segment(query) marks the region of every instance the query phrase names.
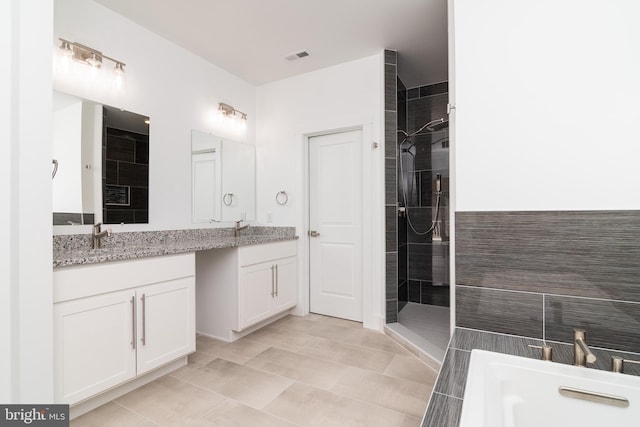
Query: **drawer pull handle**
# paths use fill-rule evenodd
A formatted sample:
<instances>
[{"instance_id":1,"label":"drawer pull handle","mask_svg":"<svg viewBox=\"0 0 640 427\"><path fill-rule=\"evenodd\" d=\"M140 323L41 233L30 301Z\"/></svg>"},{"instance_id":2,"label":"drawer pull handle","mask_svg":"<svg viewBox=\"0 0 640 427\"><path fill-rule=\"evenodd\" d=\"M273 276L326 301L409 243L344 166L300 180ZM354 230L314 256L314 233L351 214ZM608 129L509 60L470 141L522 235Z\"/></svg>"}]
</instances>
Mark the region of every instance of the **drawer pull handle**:
<instances>
[{"instance_id":1,"label":"drawer pull handle","mask_svg":"<svg viewBox=\"0 0 640 427\"><path fill-rule=\"evenodd\" d=\"M135 298L136 297L132 296L130 302L131 302L132 312L132 338L131 345L133 350L137 349L136 348L136 339L137 341L136 332L136 309Z\"/></svg>"},{"instance_id":2,"label":"drawer pull handle","mask_svg":"<svg viewBox=\"0 0 640 427\"><path fill-rule=\"evenodd\" d=\"M271 277L272 281L271 294L270 294L272 298L275 296L275 265L272 265L271 268Z\"/></svg>"},{"instance_id":3,"label":"drawer pull handle","mask_svg":"<svg viewBox=\"0 0 640 427\"><path fill-rule=\"evenodd\" d=\"M141 341L143 346L146 345L146 297L143 293L141 298L142 304L142 336Z\"/></svg>"}]
</instances>

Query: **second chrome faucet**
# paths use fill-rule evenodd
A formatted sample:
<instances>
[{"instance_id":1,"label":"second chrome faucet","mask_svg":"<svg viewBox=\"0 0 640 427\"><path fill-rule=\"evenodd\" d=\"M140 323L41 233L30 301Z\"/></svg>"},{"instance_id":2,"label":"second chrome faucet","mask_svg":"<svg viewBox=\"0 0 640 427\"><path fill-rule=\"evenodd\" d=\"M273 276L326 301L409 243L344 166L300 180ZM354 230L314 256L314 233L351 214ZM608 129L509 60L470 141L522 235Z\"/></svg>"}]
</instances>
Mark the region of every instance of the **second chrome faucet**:
<instances>
[{"instance_id":1,"label":"second chrome faucet","mask_svg":"<svg viewBox=\"0 0 640 427\"><path fill-rule=\"evenodd\" d=\"M578 366L585 367L587 363L593 363L596 361L596 357L589 348L586 343L586 334L585 330L579 329L574 329L574 365Z\"/></svg>"}]
</instances>

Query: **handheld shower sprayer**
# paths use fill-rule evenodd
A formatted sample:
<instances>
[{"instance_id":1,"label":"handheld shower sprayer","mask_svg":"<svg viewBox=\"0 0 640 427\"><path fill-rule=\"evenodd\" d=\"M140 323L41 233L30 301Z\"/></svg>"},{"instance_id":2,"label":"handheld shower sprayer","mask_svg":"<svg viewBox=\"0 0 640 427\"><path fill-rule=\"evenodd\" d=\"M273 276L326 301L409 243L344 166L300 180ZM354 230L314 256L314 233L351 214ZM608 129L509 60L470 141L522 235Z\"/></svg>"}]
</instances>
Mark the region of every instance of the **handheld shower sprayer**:
<instances>
[{"instance_id":1,"label":"handheld shower sprayer","mask_svg":"<svg viewBox=\"0 0 640 427\"><path fill-rule=\"evenodd\" d=\"M440 194L441 192L441 182L442 176L441 174L437 174L436 177L436 193Z\"/></svg>"}]
</instances>

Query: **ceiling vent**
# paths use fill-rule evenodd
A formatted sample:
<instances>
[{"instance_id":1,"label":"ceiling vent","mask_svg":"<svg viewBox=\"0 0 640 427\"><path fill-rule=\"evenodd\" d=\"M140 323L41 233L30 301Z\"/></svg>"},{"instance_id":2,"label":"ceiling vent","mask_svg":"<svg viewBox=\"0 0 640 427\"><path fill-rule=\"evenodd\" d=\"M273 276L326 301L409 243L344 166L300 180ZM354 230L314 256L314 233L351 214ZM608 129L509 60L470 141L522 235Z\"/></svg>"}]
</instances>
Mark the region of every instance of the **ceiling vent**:
<instances>
[{"instance_id":1,"label":"ceiling vent","mask_svg":"<svg viewBox=\"0 0 640 427\"><path fill-rule=\"evenodd\" d=\"M292 61L300 59L309 56L309 53L305 50L290 54L284 57L288 60L291 61Z\"/></svg>"}]
</instances>

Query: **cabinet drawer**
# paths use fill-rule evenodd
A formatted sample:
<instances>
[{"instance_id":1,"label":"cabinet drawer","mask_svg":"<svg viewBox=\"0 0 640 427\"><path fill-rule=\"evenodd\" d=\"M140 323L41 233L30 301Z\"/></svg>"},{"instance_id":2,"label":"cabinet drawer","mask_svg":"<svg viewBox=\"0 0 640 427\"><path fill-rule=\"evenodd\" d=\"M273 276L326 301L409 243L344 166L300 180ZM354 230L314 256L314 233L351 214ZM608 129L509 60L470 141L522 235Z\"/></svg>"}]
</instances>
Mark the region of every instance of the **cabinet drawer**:
<instances>
[{"instance_id":1,"label":"cabinet drawer","mask_svg":"<svg viewBox=\"0 0 640 427\"><path fill-rule=\"evenodd\" d=\"M147 285L148 284L167 281L195 275L195 253L185 253L158 257L82 265L53 269L53 303Z\"/></svg>"},{"instance_id":2,"label":"cabinet drawer","mask_svg":"<svg viewBox=\"0 0 640 427\"><path fill-rule=\"evenodd\" d=\"M297 240L292 240L290 241L276 242L250 246L240 247L238 249L238 259L240 267L266 262L272 260L294 256L297 254Z\"/></svg>"}]
</instances>

